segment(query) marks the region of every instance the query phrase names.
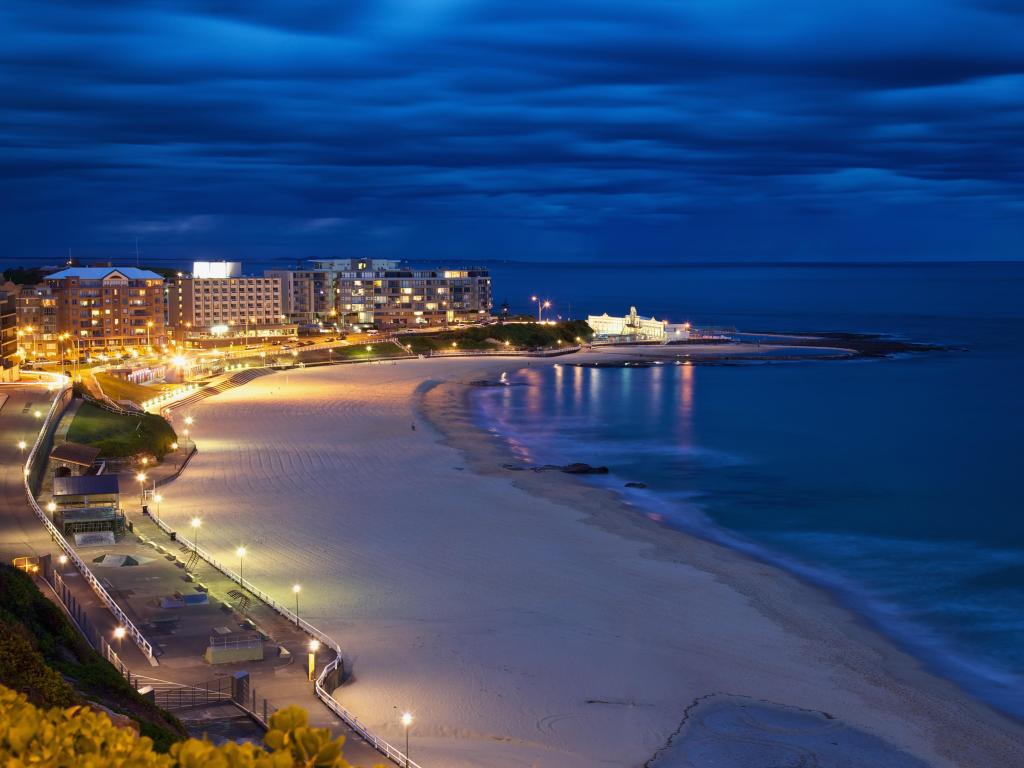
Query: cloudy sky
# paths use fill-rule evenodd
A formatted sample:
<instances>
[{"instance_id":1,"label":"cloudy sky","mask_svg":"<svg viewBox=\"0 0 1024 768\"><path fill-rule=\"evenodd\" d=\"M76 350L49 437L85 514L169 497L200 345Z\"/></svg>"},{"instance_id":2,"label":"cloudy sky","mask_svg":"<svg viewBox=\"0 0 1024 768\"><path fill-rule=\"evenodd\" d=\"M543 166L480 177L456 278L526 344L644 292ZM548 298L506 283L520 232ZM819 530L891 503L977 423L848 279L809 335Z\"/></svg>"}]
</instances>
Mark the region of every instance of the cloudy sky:
<instances>
[{"instance_id":1,"label":"cloudy sky","mask_svg":"<svg viewBox=\"0 0 1024 768\"><path fill-rule=\"evenodd\" d=\"M157 2L4 0L0 13L0 222L5 263L75 255L115 258L134 253L136 237L146 258L372 256L652 261L1024 258L1024 3L1007 0L619 0L274 0Z\"/></svg>"}]
</instances>

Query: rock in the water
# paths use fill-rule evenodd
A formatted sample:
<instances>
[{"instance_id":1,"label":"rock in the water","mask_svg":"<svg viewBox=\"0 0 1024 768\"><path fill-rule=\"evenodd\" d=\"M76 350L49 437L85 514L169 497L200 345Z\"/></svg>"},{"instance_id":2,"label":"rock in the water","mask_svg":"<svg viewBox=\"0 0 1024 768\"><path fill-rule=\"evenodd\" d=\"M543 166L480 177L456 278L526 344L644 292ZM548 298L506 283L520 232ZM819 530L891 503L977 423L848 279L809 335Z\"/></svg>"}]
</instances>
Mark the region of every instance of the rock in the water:
<instances>
[{"instance_id":1,"label":"rock in the water","mask_svg":"<svg viewBox=\"0 0 1024 768\"><path fill-rule=\"evenodd\" d=\"M644 482L640 482L633 481L625 483L625 488L637 488L641 489L649 487Z\"/></svg>"},{"instance_id":2,"label":"rock in the water","mask_svg":"<svg viewBox=\"0 0 1024 768\"><path fill-rule=\"evenodd\" d=\"M561 468L561 472L572 474L607 474L609 471L607 467L601 466L596 467L583 463L572 463Z\"/></svg>"}]
</instances>

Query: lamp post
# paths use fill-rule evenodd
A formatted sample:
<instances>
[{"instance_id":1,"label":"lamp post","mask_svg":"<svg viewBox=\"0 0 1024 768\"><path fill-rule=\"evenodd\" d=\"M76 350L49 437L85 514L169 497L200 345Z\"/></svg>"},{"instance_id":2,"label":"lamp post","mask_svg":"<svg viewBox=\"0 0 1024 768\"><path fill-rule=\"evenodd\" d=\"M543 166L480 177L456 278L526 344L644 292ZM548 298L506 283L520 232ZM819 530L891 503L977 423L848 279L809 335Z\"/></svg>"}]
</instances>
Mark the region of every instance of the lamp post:
<instances>
[{"instance_id":1,"label":"lamp post","mask_svg":"<svg viewBox=\"0 0 1024 768\"><path fill-rule=\"evenodd\" d=\"M154 499L157 505L157 519L160 520L160 504L163 498L161 494L155 492Z\"/></svg>"},{"instance_id":2,"label":"lamp post","mask_svg":"<svg viewBox=\"0 0 1024 768\"><path fill-rule=\"evenodd\" d=\"M239 566L240 585L244 590L244 579L243 570L244 558L246 554L246 550L244 546L239 546L236 550L236 554L239 558Z\"/></svg>"},{"instance_id":3,"label":"lamp post","mask_svg":"<svg viewBox=\"0 0 1024 768\"><path fill-rule=\"evenodd\" d=\"M314 639L309 642L308 665L308 680L313 681L315 673L316 659L316 653L320 647L320 641Z\"/></svg>"},{"instance_id":4,"label":"lamp post","mask_svg":"<svg viewBox=\"0 0 1024 768\"><path fill-rule=\"evenodd\" d=\"M21 452L23 458L24 457L24 453L27 447L27 444L25 440L21 440L17 442L17 446Z\"/></svg>"},{"instance_id":5,"label":"lamp post","mask_svg":"<svg viewBox=\"0 0 1024 768\"><path fill-rule=\"evenodd\" d=\"M198 544L198 531L201 525L202 520L198 517L193 517L190 523L193 530L193 540L194 550L197 550Z\"/></svg>"},{"instance_id":6,"label":"lamp post","mask_svg":"<svg viewBox=\"0 0 1024 768\"><path fill-rule=\"evenodd\" d=\"M299 625L299 594L301 590L301 585L295 583L292 588L295 598L295 603L296 627L300 626Z\"/></svg>"},{"instance_id":7,"label":"lamp post","mask_svg":"<svg viewBox=\"0 0 1024 768\"><path fill-rule=\"evenodd\" d=\"M409 768L410 760L409 735L410 728L413 722L413 714L406 712L401 715L401 722L404 728L406 740L405 759L406 768Z\"/></svg>"},{"instance_id":8,"label":"lamp post","mask_svg":"<svg viewBox=\"0 0 1024 768\"><path fill-rule=\"evenodd\" d=\"M126 628L119 626L115 628L113 635L118 642L118 649L117 654L119 663L123 665L120 658L123 651L123 640L126 634Z\"/></svg>"},{"instance_id":9,"label":"lamp post","mask_svg":"<svg viewBox=\"0 0 1024 768\"><path fill-rule=\"evenodd\" d=\"M138 472L135 479L139 482L140 486L140 504L144 503L144 498L145 488L144 484L147 477L144 472Z\"/></svg>"},{"instance_id":10,"label":"lamp post","mask_svg":"<svg viewBox=\"0 0 1024 768\"><path fill-rule=\"evenodd\" d=\"M531 296L531 301L537 303L538 319L538 323L543 322L542 315L543 309L551 308L552 304L550 300L541 300L537 295Z\"/></svg>"}]
</instances>

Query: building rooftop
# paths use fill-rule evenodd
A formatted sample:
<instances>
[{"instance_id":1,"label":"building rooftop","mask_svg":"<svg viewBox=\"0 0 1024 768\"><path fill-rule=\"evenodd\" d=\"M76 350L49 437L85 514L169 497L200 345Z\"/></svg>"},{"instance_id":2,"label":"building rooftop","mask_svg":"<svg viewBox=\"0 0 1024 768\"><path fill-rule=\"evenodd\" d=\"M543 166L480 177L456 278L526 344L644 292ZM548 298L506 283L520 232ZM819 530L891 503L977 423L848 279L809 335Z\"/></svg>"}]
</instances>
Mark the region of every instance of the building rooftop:
<instances>
[{"instance_id":1,"label":"building rooftop","mask_svg":"<svg viewBox=\"0 0 1024 768\"><path fill-rule=\"evenodd\" d=\"M53 477L53 497L72 496L82 496L119 494L119 486L118 475L110 474L92 475L61 477Z\"/></svg>"},{"instance_id":2,"label":"building rooftop","mask_svg":"<svg viewBox=\"0 0 1024 768\"><path fill-rule=\"evenodd\" d=\"M45 276L44 280L54 280L72 277L91 280L101 280L114 273L118 273L129 279L151 279L162 280L163 278L157 273L147 270L131 267L73 267Z\"/></svg>"},{"instance_id":3,"label":"building rooftop","mask_svg":"<svg viewBox=\"0 0 1024 768\"><path fill-rule=\"evenodd\" d=\"M55 447L50 454L51 459L81 466L88 467L92 466L98 456L100 449L95 447L71 442L65 442Z\"/></svg>"}]
</instances>

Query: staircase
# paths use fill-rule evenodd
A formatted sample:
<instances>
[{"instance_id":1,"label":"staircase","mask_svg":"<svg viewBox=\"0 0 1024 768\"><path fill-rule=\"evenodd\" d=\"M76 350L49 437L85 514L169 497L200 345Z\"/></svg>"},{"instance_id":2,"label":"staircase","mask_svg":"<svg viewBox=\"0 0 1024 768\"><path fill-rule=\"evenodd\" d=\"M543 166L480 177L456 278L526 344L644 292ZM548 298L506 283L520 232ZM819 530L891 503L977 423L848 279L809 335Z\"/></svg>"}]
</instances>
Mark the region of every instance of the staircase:
<instances>
[{"instance_id":1,"label":"staircase","mask_svg":"<svg viewBox=\"0 0 1024 768\"><path fill-rule=\"evenodd\" d=\"M178 409L191 407L203 399L223 392L274 372L271 368L251 368L234 372L202 387L186 397L176 401L167 407L169 409Z\"/></svg>"}]
</instances>

